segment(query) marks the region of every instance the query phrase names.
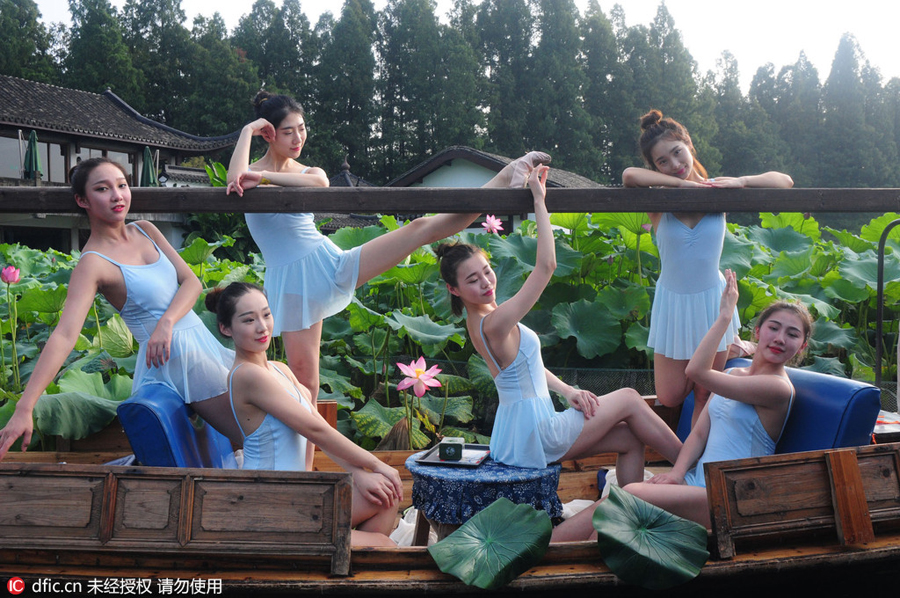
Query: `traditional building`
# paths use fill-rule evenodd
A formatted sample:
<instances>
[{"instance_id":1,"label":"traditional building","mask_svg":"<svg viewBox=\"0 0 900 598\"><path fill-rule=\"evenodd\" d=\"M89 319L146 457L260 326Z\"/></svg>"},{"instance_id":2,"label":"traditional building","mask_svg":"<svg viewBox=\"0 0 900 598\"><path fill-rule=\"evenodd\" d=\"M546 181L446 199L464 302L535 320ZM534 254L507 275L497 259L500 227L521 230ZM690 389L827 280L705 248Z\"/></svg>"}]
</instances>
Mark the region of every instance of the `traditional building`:
<instances>
[{"instance_id":1,"label":"traditional building","mask_svg":"<svg viewBox=\"0 0 900 598\"><path fill-rule=\"evenodd\" d=\"M80 160L104 155L123 165L130 174L132 186L139 184L145 149L149 148L156 173L168 167L180 172L179 166L185 159L196 156L216 157L233 146L240 131L222 137L199 137L182 132L144 117L109 90L101 94L69 89L8 76L0 76L0 185L68 185L68 172ZM36 248L51 247L65 251L79 248L80 231L86 228L85 218L59 215L9 214L0 216L0 242L20 242ZM134 214L133 218L145 218L154 221L177 247L182 243L180 225L184 220L185 214ZM37 133L42 175L38 181L25 179L23 171L26 142L32 130Z\"/></svg>"}]
</instances>

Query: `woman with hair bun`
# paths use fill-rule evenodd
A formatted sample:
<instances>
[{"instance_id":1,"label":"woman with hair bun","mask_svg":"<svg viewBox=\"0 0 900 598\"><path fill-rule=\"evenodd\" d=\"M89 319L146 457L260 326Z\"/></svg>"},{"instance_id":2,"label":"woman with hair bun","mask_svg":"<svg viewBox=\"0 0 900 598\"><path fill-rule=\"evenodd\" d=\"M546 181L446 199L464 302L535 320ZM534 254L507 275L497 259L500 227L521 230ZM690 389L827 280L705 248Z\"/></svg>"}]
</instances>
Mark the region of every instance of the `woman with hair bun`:
<instances>
[{"instance_id":1,"label":"woman with hair bun","mask_svg":"<svg viewBox=\"0 0 900 598\"><path fill-rule=\"evenodd\" d=\"M688 361L716 318L719 301L726 282L719 269L726 227L725 213L654 212L649 214L660 258L661 270L657 283L652 307L648 345L654 349L654 372L657 397L666 406L679 406L690 392L694 391L695 405L692 419L694 423L711 393L685 374ZM773 171L757 175L709 178L706 171L697 159L695 149L685 127L657 110L652 110L641 118L640 148L647 168L628 167L623 174L623 184L627 187L735 188L750 187L791 188L794 182L788 175ZM737 335L740 325L736 309L731 323L720 339L714 367L721 371L727 358L729 347L740 340Z\"/></svg>"},{"instance_id":2,"label":"woman with hair bun","mask_svg":"<svg viewBox=\"0 0 900 598\"><path fill-rule=\"evenodd\" d=\"M144 385L163 384L173 389L202 417L218 430L229 423L223 419L219 401L225 400L226 376L234 357L233 352L222 346L192 310L203 286L190 268L152 223L144 221L125 223L132 200L123 166L106 158L94 158L80 162L72 171L71 180L76 203L87 213L91 231L80 258L70 277L65 305L59 320L42 351L12 417L0 433L0 459L20 436L24 451L30 442L33 430L32 413L37 400L56 375L75 346L97 293L101 293L118 312L140 345L134 372L133 392Z\"/></svg>"},{"instance_id":3,"label":"woman with hair bun","mask_svg":"<svg viewBox=\"0 0 900 598\"><path fill-rule=\"evenodd\" d=\"M307 447L314 441L352 476L351 543L358 546L394 546L388 535L395 526L398 502L402 500L402 484L397 471L355 444L329 425L313 406L311 394L283 363L268 360L266 352L271 341L273 318L264 291L254 284L235 282L207 293L206 306L216 314L220 332L234 341L235 363L228 376L228 404L226 413L233 423L230 441L243 447L243 469L286 471L312 471L312 460Z\"/></svg>"},{"instance_id":4,"label":"woman with hair bun","mask_svg":"<svg viewBox=\"0 0 900 598\"><path fill-rule=\"evenodd\" d=\"M274 314L274 336L282 336L289 366L303 385L312 391L314 404L319 386L319 353L323 319L341 311L351 302L355 289L399 263L419 247L435 242L465 229L480 214L441 214L416 219L408 224L352 249L343 251L317 230L312 213L247 213L245 217L252 236L261 250L266 265L265 286ZM321 168L305 165L298 161L307 138L307 130L303 109L292 97L260 91L254 101L256 119L243 128L229 166L227 193L235 192L242 197L245 190L260 186L329 187L329 180ZM527 173L536 165L551 160L547 154L532 152L508 165L484 187L524 186ZM266 153L259 161L250 164L250 144L254 136L261 136L269 144Z\"/></svg>"}]
</instances>

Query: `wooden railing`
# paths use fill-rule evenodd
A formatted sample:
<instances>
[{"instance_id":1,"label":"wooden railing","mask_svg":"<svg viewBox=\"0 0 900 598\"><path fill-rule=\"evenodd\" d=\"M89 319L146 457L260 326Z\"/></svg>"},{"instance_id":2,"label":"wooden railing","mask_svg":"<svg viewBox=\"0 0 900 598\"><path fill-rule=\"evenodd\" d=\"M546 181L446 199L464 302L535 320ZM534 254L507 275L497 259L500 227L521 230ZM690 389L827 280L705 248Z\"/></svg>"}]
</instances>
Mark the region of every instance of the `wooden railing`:
<instances>
[{"instance_id":1,"label":"wooden railing","mask_svg":"<svg viewBox=\"0 0 900 598\"><path fill-rule=\"evenodd\" d=\"M222 188L132 188L132 213L209 212L309 212L370 213L477 212L495 214L521 214L531 212L533 207L530 191L524 189L392 188L270 188L249 190L243 198L226 194ZM551 212L643 212L656 211L689 212L900 212L900 189L636 189L614 188L550 188L546 201ZM33 187L0 187L0 213L78 213L70 191L65 188Z\"/></svg>"}]
</instances>

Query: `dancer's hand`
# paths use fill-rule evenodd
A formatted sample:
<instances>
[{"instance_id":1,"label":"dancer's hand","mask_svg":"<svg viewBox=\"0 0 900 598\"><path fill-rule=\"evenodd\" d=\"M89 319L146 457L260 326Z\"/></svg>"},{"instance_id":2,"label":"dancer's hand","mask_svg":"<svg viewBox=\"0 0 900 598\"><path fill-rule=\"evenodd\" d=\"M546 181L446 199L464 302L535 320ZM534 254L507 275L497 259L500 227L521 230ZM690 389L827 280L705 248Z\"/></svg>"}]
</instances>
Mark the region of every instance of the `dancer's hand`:
<instances>
[{"instance_id":1,"label":"dancer's hand","mask_svg":"<svg viewBox=\"0 0 900 598\"><path fill-rule=\"evenodd\" d=\"M548 178L549 171L549 167L541 164L532 169L528 177L527 181L533 195L535 202L543 202L546 195L546 182Z\"/></svg>"},{"instance_id":2,"label":"dancer's hand","mask_svg":"<svg viewBox=\"0 0 900 598\"><path fill-rule=\"evenodd\" d=\"M16 409L7 424L0 432L0 459L2 459L18 438L22 437L22 448L23 452L27 448L31 441L33 430L33 417L30 411L26 414L24 409Z\"/></svg>"},{"instance_id":3,"label":"dancer's hand","mask_svg":"<svg viewBox=\"0 0 900 598\"><path fill-rule=\"evenodd\" d=\"M646 480L646 483L664 485L684 485L685 483L683 476L670 472L663 472L655 475L648 480Z\"/></svg>"},{"instance_id":4,"label":"dancer's hand","mask_svg":"<svg viewBox=\"0 0 900 598\"><path fill-rule=\"evenodd\" d=\"M245 128L249 128L253 136L261 136L267 142L271 143L275 139L276 133L275 127L270 122L264 118L260 118L245 126Z\"/></svg>"},{"instance_id":5,"label":"dancer's hand","mask_svg":"<svg viewBox=\"0 0 900 598\"><path fill-rule=\"evenodd\" d=\"M235 181L228 184L226 190L226 194L229 194L233 191L237 193L239 197L242 197L245 190L254 188L261 184L263 177L261 172L247 171L238 175Z\"/></svg>"},{"instance_id":6,"label":"dancer's hand","mask_svg":"<svg viewBox=\"0 0 900 598\"><path fill-rule=\"evenodd\" d=\"M151 335L146 344L146 364L148 368L153 367L161 367L169 360L170 356L172 336L172 329L163 325L163 321L160 320Z\"/></svg>"},{"instance_id":7,"label":"dancer's hand","mask_svg":"<svg viewBox=\"0 0 900 598\"><path fill-rule=\"evenodd\" d=\"M738 301L739 295L735 273L729 269L724 272L726 282L726 286L722 294L720 305L720 317L726 316L731 319Z\"/></svg>"},{"instance_id":8,"label":"dancer's hand","mask_svg":"<svg viewBox=\"0 0 900 598\"><path fill-rule=\"evenodd\" d=\"M573 391L565 397L572 407L582 412L586 420L593 417L600 403L600 399L592 392L585 390L573 388Z\"/></svg>"},{"instance_id":9,"label":"dancer's hand","mask_svg":"<svg viewBox=\"0 0 900 598\"><path fill-rule=\"evenodd\" d=\"M357 471L352 474L353 482L360 494L368 501L376 505L384 507L395 505L398 501L392 482L382 474L365 471Z\"/></svg>"}]
</instances>

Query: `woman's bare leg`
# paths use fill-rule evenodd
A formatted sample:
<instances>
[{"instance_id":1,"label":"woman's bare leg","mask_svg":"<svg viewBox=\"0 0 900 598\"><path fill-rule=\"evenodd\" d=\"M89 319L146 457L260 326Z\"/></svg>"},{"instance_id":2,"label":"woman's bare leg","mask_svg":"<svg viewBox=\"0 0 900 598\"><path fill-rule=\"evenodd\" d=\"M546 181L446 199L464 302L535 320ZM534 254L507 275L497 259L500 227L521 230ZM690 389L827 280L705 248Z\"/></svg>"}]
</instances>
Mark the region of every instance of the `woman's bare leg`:
<instances>
[{"instance_id":1,"label":"woman's bare leg","mask_svg":"<svg viewBox=\"0 0 900 598\"><path fill-rule=\"evenodd\" d=\"M388 536L395 529L398 517L398 510L394 507L382 507L369 501L359 493L354 484L352 496L352 503L351 526L358 531Z\"/></svg>"},{"instance_id":2,"label":"woman's bare leg","mask_svg":"<svg viewBox=\"0 0 900 598\"><path fill-rule=\"evenodd\" d=\"M657 484L643 482L627 485L623 489L635 496L664 510L684 518L701 524L710 528L710 519L707 492L706 488L681 484Z\"/></svg>"},{"instance_id":3,"label":"woman's bare leg","mask_svg":"<svg viewBox=\"0 0 900 598\"><path fill-rule=\"evenodd\" d=\"M633 437L641 444L652 447L672 463L676 460L682 444L675 434L634 389L624 388L602 396L593 416L585 421L583 430L563 459L574 459L609 451L611 447L608 435L621 423L625 424ZM627 439L620 434L616 439L627 444ZM640 461L643 463L643 453Z\"/></svg>"},{"instance_id":4,"label":"woman's bare leg","mask_svg":"<svg viewBox=\"0 0 900 598\"><path fill-rule=\"evenodd\" d=\"M703 408L708 401L710 394L709 390L697 385L684 374L689 360L676 360L660 355L654 355L654 375L657 398L661 404L670 407L681 405L689 393L694 391L694 409L692 415L692 428ZM713 367L719 371L723 370L728 355L727 351L717 352Z\"/></svg>"}]
</instances>

